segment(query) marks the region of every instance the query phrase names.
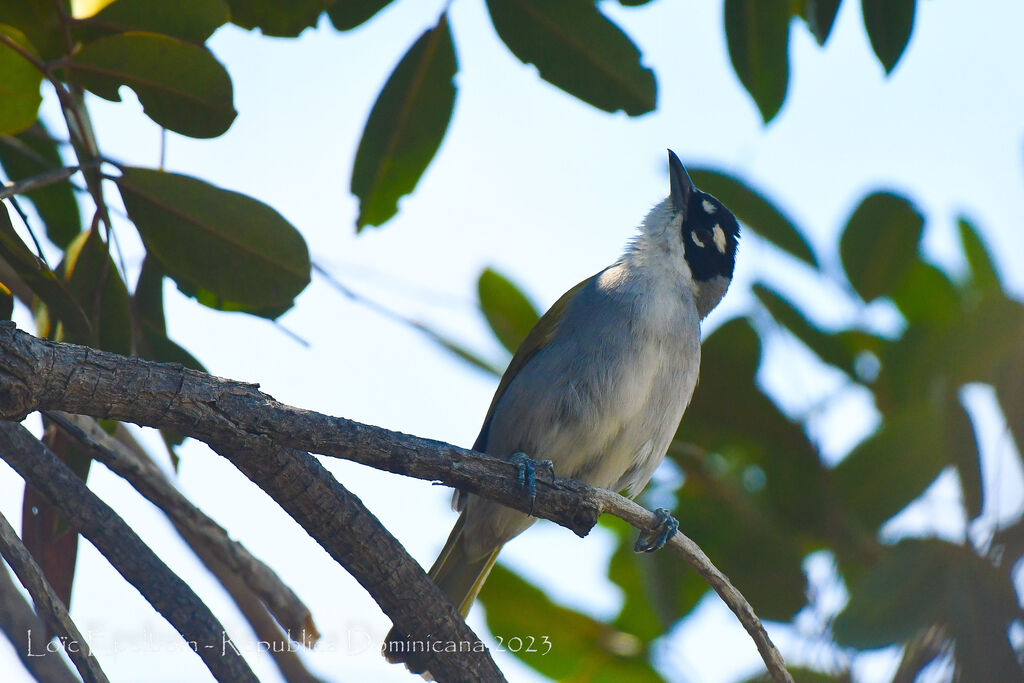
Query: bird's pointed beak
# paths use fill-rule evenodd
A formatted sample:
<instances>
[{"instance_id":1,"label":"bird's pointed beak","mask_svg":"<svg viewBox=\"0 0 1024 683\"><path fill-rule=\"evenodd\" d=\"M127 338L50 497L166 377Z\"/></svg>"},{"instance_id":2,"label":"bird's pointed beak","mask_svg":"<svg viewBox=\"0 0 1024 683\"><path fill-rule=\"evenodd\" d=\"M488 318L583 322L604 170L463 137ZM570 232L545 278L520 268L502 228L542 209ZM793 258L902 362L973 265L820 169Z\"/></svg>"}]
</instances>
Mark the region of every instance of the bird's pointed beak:
<instances>
[{"instance_id":1,"label":"bird's pointed beak","mask_svg":"<svg viewBox=\"0 0 1024 683\"><path fill-rule=\"evenodd\" d=\"M678 157L672 150L668 150L670 173L670 195L674 208L678 211L685 212L688 206L691 194L694 188L693 184L687 172Z\"/></svg>"}]
</instances>

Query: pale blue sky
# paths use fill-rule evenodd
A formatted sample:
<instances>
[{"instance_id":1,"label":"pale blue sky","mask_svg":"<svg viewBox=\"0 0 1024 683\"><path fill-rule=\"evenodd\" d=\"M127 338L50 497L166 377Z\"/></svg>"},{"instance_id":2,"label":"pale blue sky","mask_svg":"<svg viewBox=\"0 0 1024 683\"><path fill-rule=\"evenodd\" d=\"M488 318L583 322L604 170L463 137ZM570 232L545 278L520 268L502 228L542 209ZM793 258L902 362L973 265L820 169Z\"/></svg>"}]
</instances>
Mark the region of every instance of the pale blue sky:
<instances>
[{"instance_id":1,"label":"pale blue sky","mask_svg":"<svg viewBox=\"0 0 1024 683\"><path fill-rule=\"evenodd\" d=\"M834 245L845 218L864 194L881 186L906 192L926 215L925 252L959 272L954 218L964 211L982 227L1002 273L1018 295L1024 295L1024 92L1016 68L1024 62L1024 4L1003 2L920 2L912 43L888 80L870 50L855 1L844 2L826 50L819 49L801 22L791 26L791 80L786 105L767 128L729 67L719 3L658 0L639 10L600 4L632 37L659 78L659 110L638 119L598 112L540 80L497 40L481 0L454 0L450 13L460 66L454 117L443 145L415 192L388 225L354 236L355 201L348 191L350 170L360 131L380 87L401 55L447 3L399 0L359 31L340 35L325 22L296 40L268 39L227 26L209 44L232 74L239 117L226 135L208 142L168 135L167 167L267 200L303 232L316 260L353 289L412 317L430 322L499 360L504 356L472 305L480 269L491 264L520 283L540 307L616 258L646 210L667 193L664 149L671 146L685 162L712 164L741 174L773 196L802 227L828 268L838 268ZM259 319L208 311L167 286L169 332L218 375L262 383L263 389L283 402L463 445L472 443L496 382L437 349L414 332L344 299L316 277L281 323L311 343L307 349ZM240 473L197 443L183 448L180 483L186 494L284 577L309 604L326 642L305 660L328 680L411 680L376 654L389 622L361 588ZM169 626L84 542L71 612L102 654L100 662L113 680L201 680L206 669L180 646ZM616 613L622 597L604 576L612 540L599 531L584 540L545 522L509 545L500 557L567 605L601 617ZM448 491L428 484L329 460L326 465L426 564L432 560L455 518L447 507ZM672 681L729 681L757 670L756 650L730 614L713 596L702 603L696 618L664 640L659 661ZM707 326L751 310L750 282L767 278L798 299L817 318L839 326L856 312L795 261L748 234L741 245L736 283ZM190 556L163 517L99 465L89 482L209 602L241 646L255 640L225 595ZM761 379L790 412L801 413L840 386L840 376L812 362L791 339L772 338ZM92 99L100 144L111 157L144 166L158 163L159 133L126 89L124 105ZM1020 474L1011 464L1012 446L983 388L968 399L984 420L989 482L1003 486L988 521L1021 509ZM873 427L875 418L866 395L851 390L825 408L811 425L828 457L837 458ZM933 487L920 513L904 516L894 528L964 533L949 478ZM17 526L20 512L20 479L0 464L0 509ZM829 653L800 644L780 629L770 630L794 661L829 661ZM858 680L876 680L892 662L881 655L856 662ZM510 656L497 656L511 681L536 679ZM132 278L142 250L122 225ZM261 679L276 680L276 670L266 657L249 658ZM880 303L868 315L879 326L893 325L893 312ZM0 671L18 667L7 643L0 644ZM469 623L483 633L482 609L476 608ZM828 567L824 557L808 565L815 575ZM132 640L150 633L150 644Z\"/></svg>"}]
</instances>

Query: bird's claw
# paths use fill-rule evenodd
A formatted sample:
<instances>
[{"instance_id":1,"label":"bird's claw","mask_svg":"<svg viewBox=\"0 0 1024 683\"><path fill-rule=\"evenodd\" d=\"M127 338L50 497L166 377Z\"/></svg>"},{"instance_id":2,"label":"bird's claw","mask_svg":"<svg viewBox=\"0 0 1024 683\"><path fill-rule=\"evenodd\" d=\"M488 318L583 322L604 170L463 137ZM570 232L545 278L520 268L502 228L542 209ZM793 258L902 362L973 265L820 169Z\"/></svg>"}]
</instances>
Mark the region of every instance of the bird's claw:
<instances>
[{"instance_id":1,"label":"bird's claw","mask_svg":"<svg viewBox=\"0 0 1024 683\"><path fill-rule=\"evenodd\" d=\"M658 524L651 533L641 533L634 547L634 552L652 552L663 547L676 532L679 525L677 520L671 516L666 508L658 508L654 512L658 519Z\"/></svg>"},{"instance_id":2,"label":"bird's claw","mask_svg":"<svg viewBox=\"0 0 1024 683\"><path fill-rule=\"evenodd\" d=\"M552 478L554 477L554 469L552 461L548 460L540 461L536 461L532 459L523 452L517 452L512 454L510 459L517 468L517 479L520 487L525 488L530 501L530 514L533 514L536 495L536 484L535 469L538 467L548 470Z\"/></svg>"}]
</instances>

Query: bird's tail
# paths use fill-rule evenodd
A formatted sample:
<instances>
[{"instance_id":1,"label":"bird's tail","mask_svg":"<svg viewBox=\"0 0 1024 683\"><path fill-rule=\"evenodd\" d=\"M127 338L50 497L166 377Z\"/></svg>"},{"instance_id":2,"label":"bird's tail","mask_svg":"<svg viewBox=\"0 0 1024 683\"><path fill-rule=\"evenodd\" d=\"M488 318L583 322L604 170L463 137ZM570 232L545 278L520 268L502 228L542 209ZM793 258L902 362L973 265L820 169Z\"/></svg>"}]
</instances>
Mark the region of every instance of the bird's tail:
<instances>
[{"instance_id":1,"label":"bird's tail","mask_svg":"<svg viewBox=\"0 0 1024 683\"><path fill-rule=\"evenodd\" d=\"M479 557L470 558L466 553L466 548L463 532L465 513L463 513L452 530L444 547L435 561L428 574L442 590L464 618L467 615L494 564L501 547L497 547L489 554ZM394 663L408 662L412 654L425 651L430 643L418 643L400 632L396 627L389 632L382 647L382 652L388 661Z\"/></svg>"}]
</instances>

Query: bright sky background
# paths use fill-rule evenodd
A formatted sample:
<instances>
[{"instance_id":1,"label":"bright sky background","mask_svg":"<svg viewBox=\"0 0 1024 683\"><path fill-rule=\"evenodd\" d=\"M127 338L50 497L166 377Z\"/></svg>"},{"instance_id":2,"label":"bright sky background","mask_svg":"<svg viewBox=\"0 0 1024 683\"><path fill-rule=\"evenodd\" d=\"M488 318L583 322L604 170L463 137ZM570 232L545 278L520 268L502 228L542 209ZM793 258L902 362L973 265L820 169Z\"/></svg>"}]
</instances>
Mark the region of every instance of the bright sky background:
<instances>
[{"instance_id":1,"label":"bright sky background","mask_svg":"<svg viewBox=\"0 0 1024 683\"><path fill-rule=\"evenodd\" d=\"M364 296L443 329L500 362L504 354L473 307L476 276L490 264L520 283L542 309L572 285L614 260L649 207L668 193L665 148L672 147L686 163L712 164L739 173L774 197L803 229L828 268L837 268L836 238L849 212L873 188L896 188L914 199L927 218L924 250L931 259L961 273L954 219L963 211L981 226L1004 278L1024 297L1024 89L1020 82L1024 4L1003 1L921 2L909 50L888 80L871 52L856 2L844 2L826 50L819 49L802 23L791 26L791 81L785 106L767 128L729 66L719 3L657 1L639 10L600 4L632 36L659 79L658 111L638 119L598 112L542 81L498 41L480 0L455 0L450 9L460 68L454 117L439 153L399 215L383 228L353 235L357 204L349 192L349 176L361 128L381 86L400 57L447 3L440 1L398 0L358 32L339 34L325 21L296 40L268 39L227 25L209 43L231 74L239 117L226 135L208 142L168 135L167 167L258 197L275 207L304 233L316 261ZM209 311L166 286L169 333L219 376L259 382L264 391L287 403L466 446L471 445L497 382L427 343L415 331L350 302L316 277L281 324L310 343L308 349L260 319ZM304 659L327 680L411 680L377 655L389 622L359 585L243 475L199 443L183 448L179 484L190 498L286 580L310 606L325 640ZM112 680L198 681L209 675L171 629L86 541L82 543L71 613L100 654L100 663ZM556 601L602 618L616 613L622 597L605 577L612 539L599 529L585 539L543 522L506 548L500 559L548 590ZM454 521L447 489L325 458L325 463L425 565L431 562ZM671 681L732 681L760 667L754 645L714 595L659 648L662 671ZM208 603L243 648L256 641L233 604L189 553L161 514L98 464L88 481ZM748 284L765 278L792 294L817 318L836 325L850 322L855 312L841 292L821 287L802 265L748 234L743 239L735 284L705 328L753 309ZM761 379L792 414L801 414L842 384L839 375L812 362L792 339L772 339ZM159 129L142 115L133 93L123 88L124 105L91 99L100 144L107 155L139 166L159 163ZM1010 440L985 388L968 391L968 405L985 423L986 484L1001 487L985 526L1020 511L1022 486ZM811 434L834 460L873 428L876 418L864 392L847 391L816 415ZM920 506L887 529L964 534L951 475L943 477ZM0 464L0 512L20 525L21 479ZM797 643L785 629L769 628L791 661L828 662L831 653ZM892 670L890 654L857 660L858 680L876 680ZM134 279L143 253L127 225L117 229ZM510 680L538 680L512 657L496 654ZM23 672L6 640L0 646L0 672ZM891 329L897 317L881 303L869 311L870 321ZM279 679L269 657L248 658L262 680ZM828 575L827 557L808 562L809 572ZM469 621L478 633L487 632L478 606ZM24 310L19 325L32 329Z\"/></svg>"}]
</instances>

